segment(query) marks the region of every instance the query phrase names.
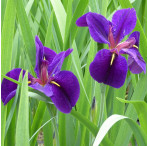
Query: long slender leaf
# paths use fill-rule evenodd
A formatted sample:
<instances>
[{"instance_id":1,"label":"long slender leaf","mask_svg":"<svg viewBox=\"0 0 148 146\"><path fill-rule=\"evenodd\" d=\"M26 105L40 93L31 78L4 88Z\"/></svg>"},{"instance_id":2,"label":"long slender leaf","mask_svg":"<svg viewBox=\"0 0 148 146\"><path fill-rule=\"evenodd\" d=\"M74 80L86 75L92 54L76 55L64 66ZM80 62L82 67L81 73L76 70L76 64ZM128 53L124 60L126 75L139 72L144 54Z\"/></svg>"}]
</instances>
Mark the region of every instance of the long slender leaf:
<instances>
[{"instance_id":1,"label":"long slender leaf","mask_svg":"<svg viewBox=\"0 0 148 146\"><path fill-rule=\"evenodd\" d=\"M60 30L62 37L62 38L64 42L65 28L66 23L65 25L66 21L66 13L62 4L60 0L51 0L52 5L56 15L58 23L59 24Z\"/></svg>"},{"instance_id":2,"label":"long slender leaf","mask_svg":"<svg viewBox=\"0 0 148 146\"><path fill-rule=\"evenodd\" d=\"M17 120L16 133L16 146L21 146L19 145L24 146L29 145L29 106L28 89L28 72L26 71L23 81L21 91L19 106L18 116Z\"/></svg>"},{"instance_id":3,"label":"long slender leaf","mask_svg":"<svg viewBox=\"0 0 148 146\"><path fill-rule=\"evenodd\" d=\"M38 130L41 125L44 115L46 108L46 104L44 102L40 101L36 112L35 115L31 128L31 138L33 134ZM38 134L37 134L31 139L30 144L30 145L34 146L36 143L37 138Z\"/></svg>"},{"instance_id":4,"label":"long slender leaf","mask_svg":"<svg viewBox=\"0 0 148 146\"><path fill-rule=\"evenodd\" d=\"M137 141L139 145L143 146L146 145L147 141L146 140L146 134L145 136L144 132L140 126L135 122L131 119L127 117L119 115L113 115L111 116L104 122L99 131L94 142L93 146L98 146L101 142L104 137L108 131L114 124L120 120L124 119L129 125L130 127L133 131Z\"/></svg>"},{"instance_id":5,"label":"long slender leaf","mask_svg":"<svg viewBox=\"0 0 148 146\"><path fill-rule=\"evenodd\" d=\"M10 71L11 67L12 49L12 44L14 31L15 17L16 12L15 9L15 1L13 0L7 0L7 2L5 12L3 19L2 35L1 44L1 71L4 75L5 74L9 71ZM2 103L1 105L1 118L3 119L1 125L2 129L1 130L1 145L4 146L4 142L5 128L6 120L7 106L4 106Z\"/></svg>"},{"instance_id":6,"label":"long slender leaf","mask_svg":"<svg viewBox=\"0 0 148 146\"><path fill-rule=\"evenodd\" d=\"M18 99L20 87L20 84L19 86L18 84L16 93L13 104L12 105L11 109L7 118L5 130L5 137L7 133L9 127L14 113ZM22 80L22 73L21 71L19 78L19 82L23 81Z\"/></svg>"},{"instance_id":7,"label":"long slender leaf","mask_svg":"<svg viewBox=\"0 0 148 146\"><path fill-rule=\"evenodd\" d=\"M98 131L98 127L97 127L84 116L80 114L80 113L73 110L72 110L70 114L79 120L82 124L86 126L89 131L95 136L96 136ZM102 143L105 144L112 146L114 145L112 143L109 139L105 138Z\"/></svg>"},{"instance_id":8,"label":"long slender leaf","mask_svg":"<svg viewBox=\"0 0 148 146\"><path fill-rule=\"evenodd\" d=\"M132 101L124 100L120 98L117 97L117 99L121 102L125 103L129 103L133 104L137 112L139 119L141 127L142 127L146 134L147 132L147 103L146 103L143 101Z\"/></svg>"},{"instance_id":9,"label":"long slender leaf","mask_svg":"<svg viewBox=\"0 0 148 146\"><path fill-rule=\"evenodd\" d=\"M116 138L115 145L116 146L120 145L123 146L128 144L131 136L132 136L132 131L128 128L125 129L126 126L128 126L127 123L124 122L122 123L121 124L118 134ZM143 74L140 79L137 83L137 85L131 98L131 100L143 100L146 94L146 77L147 79L146 75ZM126 116L133 119L134 120L138 119L137 118L137 115L135 110L132 105L128 105L126 112L125 111L125 116Z\"/></svg>"},{"instance_id":10,"label":"long slender leaf","mask_svg":"<svg viewBox=\"0 0 148 146\"><path fill-rule=\"evenodd\" d=\"M20 23L22 35L24 40L27 51L28 54L31 61L34 66L35 64L35 46L34 39L32 35L31 30L27 16L24 8L22 0L17 0L16 11L17 9L17 15Z\"/></svg>"}]
</instances>

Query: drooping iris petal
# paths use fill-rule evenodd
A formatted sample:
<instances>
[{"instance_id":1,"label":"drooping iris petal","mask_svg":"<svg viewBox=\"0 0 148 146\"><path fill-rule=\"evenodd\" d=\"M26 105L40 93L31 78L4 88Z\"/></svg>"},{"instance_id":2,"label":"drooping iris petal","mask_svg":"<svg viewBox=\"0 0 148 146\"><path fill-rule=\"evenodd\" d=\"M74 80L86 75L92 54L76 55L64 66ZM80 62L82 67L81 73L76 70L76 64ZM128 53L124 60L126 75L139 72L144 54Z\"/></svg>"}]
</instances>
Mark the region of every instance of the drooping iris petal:
<instances>
[{"instance_id":1,"label":"drooping iris petal","mask_svg":"<svg viewBox=\"0 0 148 146\"><path fill-rule=\"evenodd\" d=\"M116 55L115 59L113 61L112 66L111 63L112 54L109 50L103 49L96 54L96 55L93 62L90 65L90 73L91 75L97 82L106 84L116 88L119 88L124 84L127 72L127 66L126 59L124 57Z\"/></svg>"},{"instance_id":2,"label":"drooping iris petal","mask_svg":"<svg viewBox=\"0 0 148 146\"><path fill-rule=\"evenodd\" d=\"M57 54L57 53L49 48L45 47L44 48L44 56L46 60L47 60L50 65L52 61Z\"/></svg>"},{"instance_id":3,"label":"drooping iris petal","mask_svg":"<svg viewBox=\"0 0 148 146\"><path fill-rule=\"evenodd\" d=\"M128 66L130 71L135 74L138 74L144 71L145 74L146 72L146 64L139 52L137 48L131 48L129 49L122 49L120 52L120 54L127 54L129 55L128 60Z\"/></svg>"},{"instance_id":4,"label":"drooping iris petal","mask_svg":"<svg viewBox=\"0 0 148 146\"><path fill-rule=\"evenodd\" d=\"M4 78L1 85L1 95L2 101L4 104L4 105L8 103L15 95L17 87L17 84L10 81ZM14 79L18 81L20 73L22 69L21 68L18 68L14 69L7 73L6 76L7 76ZM28 72L28 78L30 81L32 77L33 79L32 74L31 76ZM23 69L23 77L25 73L25 72Z\"/></svg>"},{"instance_id":5,"label":"drooping iris petal","mask_svg":"<svg viewBox=\"0 0 148 146\"><path fill-rule=\"evenodd\" d=\"M37 35L35 38L36 52L36 62L35 71L37 75L38 79L40 76L41 66L43 58L44 52L44 47L42 43L39 39Z\"/></svg>"},{"instance_id":6,"label":"drooping iris petal","mask_svg":"<svg viewBox=\"0 0 148 146\"><path fill-rule=\"evenodd\" d=\"M86 19L89 29L90 34L91 36L96 42L101 43L109 44L108 38L109 32L109 26L110 22L103 16L99 14L95 13L89 13L88 15L87 13Z\"/></svg>"},{"instance_id":7,"label":"drooping iris petal","mask_svg":"<svg viewBox=\"0 0 148 146\"><path fill-rule=\"evenodd\" d=\"M132 31L134 28L136 24L137 19L136 14L136 12L134 8L130 9L131 8L126 9L122 9L115 12L112 18L113 28L114 40L115 38L116 44L120 42L124 37L125 36L132 32Z\"/></svg>"},{"instance_id":8,"label":"drooping iris petal","mask_svg":"<svg viewBox=\"0 0 148 146\"><path fill-rule=\"evenodd\" d=\"M80 87L78 81L76 77L72 72L68 71L63 71L59 72L59 73L55 75L54 80L54 81L60 85L60 87L56 86L58 85L52 84L53 96L51 96L51 99L55 105L61 112L68 113L71 111L72 107L74 107L79 97L80 91Z\"/></svg>"},{"instance_id":9,"label":"drooping iris petal","mask_svg":"<svg viewBox=\"0 0 148 146\"><path fill-rule=\"evenodd\" d=\"M77 19L76 24L77 26L82 27L87 27L88 25L86 20L86 16L92 12L89 12L85 14L84 15Z\"/></svg>"},{"instance_id":10,"label":"drooping iris petal","mask_svg":"<svg viewBox=\"0 0 148 146\"><path fill-rule=\"evenodd\" d=\"M139 44L140 32L136 31L132 33L131 34L128 39L132 38L133 37L134 37L136 41L135 45L138 47L139 47Z\"/></svg>"},{"instance_id":11,"label":"drooping iris petal","mask_svg":"<svg viewBox=\"0 0 148 146\"><path fill-rule=\"evenodd\" d=\"M48 73L51 77L51 75L59 73L61 70L62 65L65 57L67 57L73 50L74 49L69 49L66 51L61 52L55 56L52 62L48 67Z\"/></svg>"},{"instance_id":12,"label":"drooping iris petal","mask_svg":"<svg viewBox=\"0 0 148 146\"><path fill-rule=\"evenodd\" d=\"M30 85L30 87L32 87L34 89L39 91L43 93L47 96L49 97L53 95L52 88L50 84L48 84L48 83L43 86L38 83L37 81L35 84Z\"/></svg>"}]
</instances>

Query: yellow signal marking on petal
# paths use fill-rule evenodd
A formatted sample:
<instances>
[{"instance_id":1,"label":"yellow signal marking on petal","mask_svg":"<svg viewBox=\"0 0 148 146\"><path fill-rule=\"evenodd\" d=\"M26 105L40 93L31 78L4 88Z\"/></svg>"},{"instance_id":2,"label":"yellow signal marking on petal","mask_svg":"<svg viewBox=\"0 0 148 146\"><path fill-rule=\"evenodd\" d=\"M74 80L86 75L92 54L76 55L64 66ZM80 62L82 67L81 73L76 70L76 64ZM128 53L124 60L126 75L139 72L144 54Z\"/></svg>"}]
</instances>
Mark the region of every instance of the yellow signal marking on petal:
<instances>
[{"instance_id":1,"label":"yellow signal marking on petal","mask_svg":"<svg viewBox=\"0 0 148 146\"><path fill-rule=\"evenodd\" d=\"M46 60L45 56L44 55L44 60Z\"/></svg>"},{"instance_id":2,"label":"yellow signal marking on petal","mask_svg":"<svg viewBox=\"0 0 148 146\"><path fill-rule=\"evenodd\" d=\"M60 85L54 81L49 82L56 85L59 87L60 87Z\"/></svg>"},{"instance_id":3,"label":"yellow signal marking on petal","mask_svg":"<svg viewBox=\"0 0 148 146\"><path fill-rule=\"evenodd\" d=\"M30 82L32 81L28 81L28 84L32 83Z\"/></svg>"},{"instance_id":4,"label":"yellow signal marking on petal","mask_svg":"<svg viewBox=\"0 0 148 146\"><path fill-rule=\"evenodd\" d=\"M110 65L112 65L115 58L115 53L113 53L112 56L111 60Z\"/></svg>"},{"instance_id":5,"label":"yellow signal marking on petal","mask_svg":"<svg viewBox=\"0 0 148 146\"><path fill-rule=\"evenodd\" d=\"M132 46L138 49L138 46L134 45Z\"/></svg>"}]
</instances>

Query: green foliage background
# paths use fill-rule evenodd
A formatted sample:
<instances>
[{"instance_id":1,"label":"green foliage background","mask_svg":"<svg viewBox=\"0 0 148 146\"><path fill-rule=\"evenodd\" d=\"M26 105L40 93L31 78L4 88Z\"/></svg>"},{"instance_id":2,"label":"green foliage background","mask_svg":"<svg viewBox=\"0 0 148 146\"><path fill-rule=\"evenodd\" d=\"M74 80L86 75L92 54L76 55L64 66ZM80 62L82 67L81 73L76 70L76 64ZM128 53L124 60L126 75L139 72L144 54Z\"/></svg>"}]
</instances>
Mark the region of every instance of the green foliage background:
<instances>
[{"instance_id":1,"label":"green foliage background","mask_svg":"<svg viewBox=\"0 0 148 146\"><path fill-rule=\"evenodd\" d=\"M71 70L77 77L79 81L81 90L80 97L76 106L78 111L73 110L71 114L64 114L56 110L55 106L52 104L47 104L48 98L37 92L34 98L34 92L27 85L27 74L22 82L21 77L20 78L17 93L14 99L9 102L6 106L1 105L1 145L4 146L25 146L29 145L33 146L37 145L37 137L39 132L43 132L45 146L53 145L68 146L83 146L92 145L99 130L103 122L112 115L116 114L128 117L130 122L126 122L126 120L122 120L116 124L108 131L102 131L107 133L100 145L126 146L130 143L135 145L135 136L138 144L146 145L145 141L141 142L140 139L145 139L146 134L145 125L143 129L136 123L138 116L140 120L142 115L144 115L146 111L140 108L141 102L147 102L146 92L147 86L147 75L143 73L135 75L128 72L125 84L119 89L115 89L106 85L106 90L102 94L102 85L94 81L91 77L89 71L89 66L93 59L97 51L103 48L107 48L107 45L97 44L90 36L88 28L78 28L75 23L77 18L89 11L100 13L110 20L114 12L119 9L125 8L134 7L137 13L137 23L134 31L140 31L140 46L139 50L145 61L147 61L147 1L145 0L72 0L1 0L1 69L2 79L8 71L14 68L21 68L28 71L35 76L34 70L35 62L35 54L36 54L34 38L37 34L44 45L52 49L58 53L69 48L74 48L73 52L64 62L62 70ZM133 103L123 103L123 99L138 101L138 106L134 108ZM92 103L95 96L95 105L92 109ZM146 117L141 120L143 125L146 121ZM113 123L116 118L115 118L108 123ZM120 101L115 97L120 97ZM140 134L137 137L136 133ZM137 108L139 112L136 112Z\"/></svg>"}]
</instances>

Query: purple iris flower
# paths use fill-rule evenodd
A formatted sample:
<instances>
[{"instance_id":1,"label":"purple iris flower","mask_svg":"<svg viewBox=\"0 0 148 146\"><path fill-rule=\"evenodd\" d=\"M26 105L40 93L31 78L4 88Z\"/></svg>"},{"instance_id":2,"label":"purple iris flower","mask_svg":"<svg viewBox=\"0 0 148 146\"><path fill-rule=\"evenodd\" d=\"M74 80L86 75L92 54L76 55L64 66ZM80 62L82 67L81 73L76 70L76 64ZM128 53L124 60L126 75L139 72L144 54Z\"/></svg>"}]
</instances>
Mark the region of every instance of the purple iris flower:
<instances>
[{"instance_id":1,"label":"purple iris flower","mask_svg":"<svg viewBox=\"0 0 148 146\"><path fill-rule=\"evenodd\" d=\"M71 111L72 107L74 107L79 97L80 92L80 88L78 80L74 74L72 72L68 71L61 71L61 68L65 57L67 57L73 50L74 49L69 49L66 51L61 52L58 54L56 53L52 50L48 48L43 46L37 35L35 38L36 52L36 63L35 70L37 77L38 78L34 78L29 72L28 75L28 85L38 91L43 92L46 96L50 97L52 101L59 110L64 113L68 113ZM17 84L14 83L6 79L3 79L1 87L1 97L4 104L4 105L8 103L15 95L16 94ZM20 68L16 68L7 73L6 76L7 76L16 80L20 79L19 78L19 75L22 69ZM23 69L23 74L24 76L25 72Z\"/></svg>"},{"instance_id":2,"label":"purple iris flower","mask_svg":"<svg viewBox=\"0 0 148 146\"><path fill-rule=\"evenodd\" d=\"M137 19L136 15L136 11L132 8L133 9L127 8L129 9L122 9L115 12L112 18L112 22L111 22L101 15L96 13L89 12L79 18L76 22L77 26L82 27L88 27L91 36L96 42L101 43L108 44L109 48L109 50L105 49L100 50L96 55L93 61L90 65L90 73L94 80L98 81L97 82L106 84L116 88L119 88L124 84L126 77L128 69L134 74L138 74L142 72L146 73L146 65L143 59L138 50L140 33L136 31L132 33L126 41L122 42L121 42L124 37L132 32L136 24ZM121 56L121 54L127 54L129 55L128 59L128 63L125 58L126 57Z\"/></svg>"}]
</instances>

